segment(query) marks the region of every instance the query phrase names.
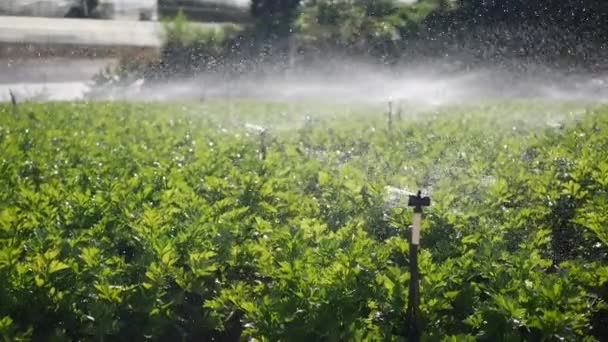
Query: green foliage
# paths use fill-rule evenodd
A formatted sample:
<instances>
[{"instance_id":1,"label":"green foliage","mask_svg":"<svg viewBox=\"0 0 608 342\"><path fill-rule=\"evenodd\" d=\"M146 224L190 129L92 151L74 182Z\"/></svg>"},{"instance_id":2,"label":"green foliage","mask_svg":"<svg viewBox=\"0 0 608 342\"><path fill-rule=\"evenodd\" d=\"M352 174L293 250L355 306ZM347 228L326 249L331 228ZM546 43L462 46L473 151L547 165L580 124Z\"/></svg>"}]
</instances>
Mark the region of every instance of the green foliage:
<instances>
[{"instance_id":1,"label":"green foliage","mask_svg":"<svg viewBox=\"0 0 608 342\"><path fill-rule=\"evenodd\" d=\"M425 29L425 21L429 15L440 8L441 2L432 0L418 2L411 4L403 4L393 0L372 1L368 0L316 0L307 2L303 7L297 21L298 32L302 41L307 44L319 47L332 47L367 55L386 58L398 56L402 51L404 42Z\"/></svg>"},{"instance_id":2,"label":"green foliage","mask_svg":"<svg viewBox=\"0 0 608 342\"><path fill-rule=\"evenodd\" d=\"M192 22L180 10L174 18L164 20L162 33L164 41L160 53L150 53L149 55L120 57L117 63L107 66L100 72L93 77L93 85L86 97L93 98L118 97L114 94L121 94L128 90L139 80L153 81L159 79L186 75L191 76L193 72L216 66L230 55L238 36L243 32L243 27L239 25L226 23L208 25Z\"/></svg>"},{"instance_id":3,"label":"green foliage","mask_svg":"<svg viewBox=\"0 0 608 342\"><path fill-rule=\"evenodd\" d=\"M399 9L395 2L390 0L382 1L333 1L320 0L311 2L304 7L297 23L299 32L303 41L320 46L330 46L355 50L362 52L378 51L382 53L387 53L386 49L393 47L400 38L399 28L402 23L401 18L397 15Z\"/></svg>"},{"instance_id":4,"label":"green foliage","mask_svg":"<svg viewBox=\"0 0 608 342\"><path fill-rule=\"evenodd\" d=\"M8 106L0 106L0 338L7 341L136 339L169 340L355 340L404 341L409 275L407 232L412 212L385 204L384 187L432 188L433 205L425 214L419 260L421 275L421 307L426 341L505 340L607 340L602 325L607 316L608 256L608 111L605 107L576 115L577 104L501 103L472 107L442 108L420 115L410 114L387 130L381 108L296 104L227 103L210 101L202 105L87 104L71 103L21 106L17 114ZM242 126L243 120L270 128L266 160L259 159L259 134ZM550 126L557 113L568 113L560 126Z\"/></svg>"},{"instance_id":5,"label":"green foliage","mask_svg":"<svg viewBox=\"0 0 608 342\"><path fill-rule=\"evenodd\" d=\"M202 48L211 50L209 53L217 49L228 40L233 38L241 29L240 25L232 24L223 24L220 26L205 26L189 21L185 14L181 11L173 18L164 20L163 25L164 29L165 45L167 48L186 47L196 46Z\"/></svg>"}]
</instances>

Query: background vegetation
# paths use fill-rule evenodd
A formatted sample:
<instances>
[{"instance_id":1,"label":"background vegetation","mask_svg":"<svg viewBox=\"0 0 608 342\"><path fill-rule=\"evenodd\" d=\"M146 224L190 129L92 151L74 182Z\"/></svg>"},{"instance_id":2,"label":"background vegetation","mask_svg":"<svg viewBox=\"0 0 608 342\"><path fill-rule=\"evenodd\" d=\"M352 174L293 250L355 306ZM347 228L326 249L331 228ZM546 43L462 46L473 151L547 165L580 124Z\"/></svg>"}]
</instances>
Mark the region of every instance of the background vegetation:
<instances>
[{"instance_id":1,"label":"background vegetation","mask_svg":"<svg viewBox=\"0 0 608 342\"><path fill-rule=\"evenodd\" d=\"M162 60L167 69L174 68L181 72L184 56L190 56L187 74L204 65L209 69L249 70L258 68L265 63L286 68L312 60L317 61L337 56L347 56L385 64L393 64L424 58L446 58L451 61L458 61L467 66L491 65L495 67L518 68L532 63L560 69L576 68L594 71L605 69L608 34L608 5L602 0L545 0L527 1L519 0L497 1L463 0L422 0L406 3L395 0L280 0L254 0L250 9L255 23L246 25L239 35L225 35L214 40L212 45L208 40L194 40L177 48L170 38ZM178 17L178 21L183 23L184 17ZM210 61L207 55L215 56ZM218 58L224 62L215 63Z\"/></svg>"}]
</instances>

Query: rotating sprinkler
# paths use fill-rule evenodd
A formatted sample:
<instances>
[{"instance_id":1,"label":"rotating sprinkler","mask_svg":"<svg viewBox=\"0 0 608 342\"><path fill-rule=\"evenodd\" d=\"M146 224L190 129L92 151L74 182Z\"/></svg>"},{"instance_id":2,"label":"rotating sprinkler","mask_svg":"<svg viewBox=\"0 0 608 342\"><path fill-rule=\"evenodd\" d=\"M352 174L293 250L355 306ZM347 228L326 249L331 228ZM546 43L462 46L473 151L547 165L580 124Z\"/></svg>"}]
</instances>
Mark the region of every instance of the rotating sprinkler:
<instances>
[{"instance_id":1,"label":"rotating sprinkler","mask_svg":"<svg viewBox=\"0 0 608 342\"><path fill-rule=\"evenodd\" d=\"M406 319L408 326L408 341L419 342L422 334L422 323L420 311L420 293L419 291L420 277L418 266L418 253L420 241L423 208L431 205L431 199L427 196L422 196L421 190L414 194L414 193L399 188L387 187L386 189L389 195L389 199L387 203L392 207L398 207L402 205L401 199L407 196L408 200L407 207L413 207L414 211L411 228L411 232L409 248L409 266L410 276L408 305L406 313Z\"/></svg>"},{"instance_id":2,"label":"rotating sprinkler","mask_svg":"<svg viewBox=\"0 0 608 342\"><path fill-rule=\"evenodd\" d=\"M410 243L409 247L410 273L409 293L408 306L406 316L409 327L409 341L419 341L422 333L422 324L420 314L420 299L419 286L420 278L417 259L420 240L420 236L423 208L431 205L430 197L423 197L420 190L416 195L409 195L408 206L414 208L414 212L412 224Z\"/></svg>"}]
</instances>

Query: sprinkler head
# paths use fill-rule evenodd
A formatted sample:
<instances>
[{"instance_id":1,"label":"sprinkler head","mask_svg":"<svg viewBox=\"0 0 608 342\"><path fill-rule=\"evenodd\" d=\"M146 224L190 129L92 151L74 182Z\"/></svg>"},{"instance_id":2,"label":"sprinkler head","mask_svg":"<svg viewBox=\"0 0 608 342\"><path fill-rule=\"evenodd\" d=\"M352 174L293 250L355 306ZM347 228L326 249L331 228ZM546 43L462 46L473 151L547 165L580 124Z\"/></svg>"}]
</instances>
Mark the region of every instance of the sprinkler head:
<instances>
[{"instance_id":1,"label":"sprinkler head","mask_svg":"<svg viewBox=\"0 0 608 342\"><path fill-rule=\"evenodd\" d=\"M267 128L263 127L263 126L247 123L244 124L245 128L251 131L256 132L260 134L263 134L267 132Z\"/></svg>"},{"instance_id":2,"label":"sprinkler head","mask_svg":"<svg viewBox=\"0 0 608 342\"><path fill-rule=\"evenodd\" d=\"M414 212L418 212L418 213L422 212L422 208L430 206L431 202L430 197L427 196L423 197L420 190L416 195L411 195L409 196L408 205L410 207L414 207Z\"/></svg>"}]
</instances>

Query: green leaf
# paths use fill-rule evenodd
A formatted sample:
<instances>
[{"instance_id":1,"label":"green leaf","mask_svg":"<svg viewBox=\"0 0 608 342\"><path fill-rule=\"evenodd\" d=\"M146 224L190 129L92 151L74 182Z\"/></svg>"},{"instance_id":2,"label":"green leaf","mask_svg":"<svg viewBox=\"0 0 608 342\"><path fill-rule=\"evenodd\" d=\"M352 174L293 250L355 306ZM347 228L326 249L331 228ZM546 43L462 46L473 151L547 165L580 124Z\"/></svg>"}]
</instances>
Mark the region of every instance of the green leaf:
<instances>
[{"instance_id":1,"label":"green leaf","mask_svg":"<svg viewBox=\"0 0 608 342\"><path fill-rule=\"evenodd\" d=\"M448 291L444 293L444 297L449 300L453 300L457 297L460 292L461 291Z\"/></svg>"},{"instance_id":2,"label":"green leaf","mask_svg":"<svg viewBox=\"0 0 608 342\"><path fill-rule=\"evenodd\" d=\"M328 173L324 172L319 172L318 177L319 185L322 186L326 186L330 183L330 179L331 179Z\"/></svg>"},{"instance_id":3,"label":"green leaf","mask_svg":"<svg viewBox=\"0 0 608 342\"><path fill-rule=\"evenodd\" d=\"M12 318L9 316L5 316L0 319L0 333L7 333L10 327L12 326L13 322Z\"/></svg>"},{"instance_id":4,"label":"green leaf","mask_svg":"<svg viewBox=\"0 0 608 342\"><path fill-rule=\"evenodd\" d=\"M82 250L81 254L81 258L88 267L96 267L100 265L100 260L99 255L101 251L98 248L94 247L87 247Z\"/></svg>"},{"instance_id":5,"label":"green leaf","mask_svg":"<svg viewBox=\"0 0 608 342\"><path fill-rule=\"evenodd\" d=\"M45 281L40 275L36 275L34 278L36 286L39 287L40 287L44 286L45 282Z\"/></svg>"},{"instance_id":6,"label":"green leaf","mask_svg":"<svg viewBox=\"0 0 608 342\"><path fill-rule=\"evenodd\" d=\"M49 274L51 274L64 270L71 268L66 264L62 262L56 260L52 260L49 266L48 270Z\"/></svg>"},{"instance_id":7,"label":"green leaf","mask_svg":"<svg viewBox=\"0 0 608 342\"><path fill-rule=\"evenodd\" d=\"M477 244L480 242L481 238L481 234L477 233L469 235L468 235L462 238L463 245L464 244L470 244L472 245Z\"/></svg>"}]
</instances>

